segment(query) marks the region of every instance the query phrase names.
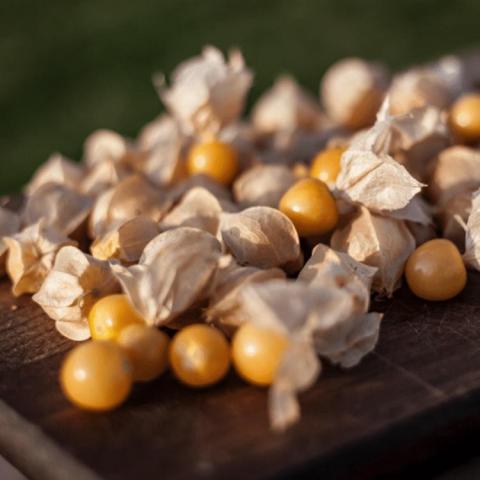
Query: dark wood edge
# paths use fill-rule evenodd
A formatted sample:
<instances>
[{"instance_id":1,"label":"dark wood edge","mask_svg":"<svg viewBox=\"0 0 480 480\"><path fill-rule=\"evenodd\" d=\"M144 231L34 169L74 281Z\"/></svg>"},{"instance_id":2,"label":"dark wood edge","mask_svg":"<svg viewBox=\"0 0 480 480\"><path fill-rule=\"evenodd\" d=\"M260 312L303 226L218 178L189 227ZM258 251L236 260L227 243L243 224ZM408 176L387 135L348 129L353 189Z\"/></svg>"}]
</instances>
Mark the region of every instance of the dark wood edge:
<instances>
[{"instance_id":1,"label":"dark wood edge","mask_svg":"<svg viewBox=\"0 0 480 480\"><path fill-rule=\"evenodd\" d=\"M101 478L79 462L71 455L51 441L41 430L24 419L0 399L0 450L7 460L24 474L33 480L64 480L68 479L75 480L101 480Z\"/></svg>"}]
</instances>

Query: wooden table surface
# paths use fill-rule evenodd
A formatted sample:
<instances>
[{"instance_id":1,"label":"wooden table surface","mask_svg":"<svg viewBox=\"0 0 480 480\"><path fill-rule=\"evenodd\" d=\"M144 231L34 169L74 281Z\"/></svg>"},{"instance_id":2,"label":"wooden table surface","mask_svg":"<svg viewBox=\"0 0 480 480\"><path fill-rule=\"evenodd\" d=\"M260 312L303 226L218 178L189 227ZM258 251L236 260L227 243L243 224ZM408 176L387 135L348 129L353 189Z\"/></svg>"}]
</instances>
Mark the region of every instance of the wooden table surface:
<instances>
[{"instance_id":1,"label":"wooden table surface","mask_svg":"<svg viewBox=\"0 0 480 480\"><path fill-rule=\"evenodd\" d=\"M205 391L190 390L176 383L169 374L148 385L136 386L131 399L121 408L109 414L91 414L74 409L61 395L57 379L60 360L72 344L55 332L53 324L29 298L13 299L5 281L0 286L0 453L28 476L35 479L203 479L310 478L369 478L383 474L402 476L408 471L423 472L426 476L476 452L480 427L479 401L480 397L480 275L471 273L467 289L451 302L432 304L415 299L405 288L396 293L394 299L377 304L374 308L385 312L379 346L357 367L347 372L328 366L315 387L301 396L302 416L301 422L282 435L269 431L266 408L266 392L246 385L232 373L221 385Z\"/></svg>"}]
</instances>

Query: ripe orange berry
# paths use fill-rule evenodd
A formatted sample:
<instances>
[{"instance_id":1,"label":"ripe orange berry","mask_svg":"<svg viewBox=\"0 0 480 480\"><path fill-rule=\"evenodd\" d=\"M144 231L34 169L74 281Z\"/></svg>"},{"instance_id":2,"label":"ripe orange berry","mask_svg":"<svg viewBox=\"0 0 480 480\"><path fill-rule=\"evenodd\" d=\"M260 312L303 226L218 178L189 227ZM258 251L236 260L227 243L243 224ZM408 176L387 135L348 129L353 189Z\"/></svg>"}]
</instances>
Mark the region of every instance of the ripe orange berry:
<instances>
[{"instance_id":1,"label":"ripe orange berry","mask_svg":"<svg viewBox=\"0 0 480 480\"><path fill-rule=\"evenodd\" d=\"M198 324L189 326L178 332L172 340L169 352L169 357L171 368L178 379L187 385L195 387L206 387L214 384L218 382L225 376L229 369L230 365L230 351L228 343L226 339L222 333L216 329L203 324Z\"/></svg>"},{"instance_id":2,"label":"ripe orange berry","mask_svg":"<svg viewBox=\"0 0 480 480\"><path fill-rule=\"evenodd\" d=\"M451 108L450 113L450 126L456 136L467 143L480 141L480 94L476 93L472 93L463 96L456 101Z\"/></svg>"},{"instance_id":3,"label":"ripe orange berry","mask_svg":"<svg viewBox=\"0 0 480 480\"><path fill-rule=\"evenodd\" d=\"M316 178L326 183L334 183L340 170L340 163L341 157L345 150L343 147L335 147L323 150L317 154L313 160L310 172L311 177Z\"/></svg>"},{"instance_id":4,"label":"ripe orange berry","mask_svg":"<svg viewBox=\"0 0 480 480\"><path fill-rule=\"evenodd\" d=\"M126 399L130 392L132 384L132 367L127 357L120 347L111 341L90 341L74 348L66 357L61 368L60 381L64 393L71 402L82 408L95 411L103 411L113 409L119 405Z\"/></svg>"},{"instance_id":5,"label":"ripe orange berry","mask_svg":"<svg viewBox=\"0 0 480 480\"><path fill-rule=\"evenodd\" d=\"M335 201L326 184L318 179L308 178L299 181L292 186L282 197L279 204L279 208L284 214L288 216L295 226L300 236L306 237L310 236L321 235L330 231L335 227L338 221L338 212Z\"/></svg>"},{"instance_id":6,"label":"ripe orange berry","mask_svg":"<svg viewBox=\"0 0 480 480\"><path fill-rule=\"evenodd\" d=\"M232 356L234 365L237 372L247 381L256 385L267 386L273 382L283 354L287 346L287 339L277 332L257 327L248 323L241 326L236 333L232 342Z\"/></svg>"},{"instance_id":7,"label":"ripe orange berry","mask_svg":"<svg viewBox=\"0 0 480 480\"><path fill-rule=\"evenodd\" d=\"M215 140L199 143L193 146L188 154L187 168L190 175L203 174L224 185L230 185L236 176L239 168L237 154L234 148L228 144Z\"/></svg>"},{"instance_id":8,"label":"ripe orange berry","mask_svg":"<svg viewBox=\"0 0 480 480\"><path fill-rule=\"evenodd\" d=\"M102 298L95 303L89 313L88 320L92 338L99 340L113 340L117 338L123 328L134 323L144 324L142 317L137 313L131 305L126 295L122 294L114 294Z\"/></svg>"},{"instance_id":9,"label":"ripe orange berry","mask_svg":"<svg viewBox=\"0 0 480 480\"><path fill-rule=\"evenodd\" d=\"M467 279L467 272L461 255L458 249L451 241L444 239L435 239L427 242L418 247L410 256L406 263L405 272L406 279L410 289L417 296L426 300L436 301L447 300L454 297L464 289Z\"/></svg>"}]
</instances>

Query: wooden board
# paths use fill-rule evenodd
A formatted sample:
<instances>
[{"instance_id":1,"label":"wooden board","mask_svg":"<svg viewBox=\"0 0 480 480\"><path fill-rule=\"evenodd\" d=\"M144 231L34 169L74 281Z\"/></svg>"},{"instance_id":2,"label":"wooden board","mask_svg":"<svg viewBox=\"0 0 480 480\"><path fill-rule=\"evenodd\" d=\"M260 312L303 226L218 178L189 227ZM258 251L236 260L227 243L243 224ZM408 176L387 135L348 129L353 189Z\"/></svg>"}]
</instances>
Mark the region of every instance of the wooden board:
<instances>
[{"instance_id":1,"label":"wooden board","mask_svg":"<svg viewBox=\"0 0 480 480\"><path fill-rule=\"evenodd\" d=\"M107 414L85 413L70 406L59 391L57 378L60 361L72 344L56 333L50 320L27 298L14 300L5 281L0 287L0 452L21 470L34 479L158 479L232 479L285 477L367 478L384 473L404 475L407 468L430 474L473 452L478 442L480 417L477 413L480 397L480 275L472 274L467 289L453 301L435 304L422 302L403 289L393 299L374 306L385 312L379 347L358 368L345 371L328 366L315 387L301 396L302 421L284 434L275 434L269 431L266 410L267 392L243 384L233 373L220 386L204 391L194 391L181 386L168 375L151 384L137 387L128 403L117 411Z\"/></svg>"}]
</instances>

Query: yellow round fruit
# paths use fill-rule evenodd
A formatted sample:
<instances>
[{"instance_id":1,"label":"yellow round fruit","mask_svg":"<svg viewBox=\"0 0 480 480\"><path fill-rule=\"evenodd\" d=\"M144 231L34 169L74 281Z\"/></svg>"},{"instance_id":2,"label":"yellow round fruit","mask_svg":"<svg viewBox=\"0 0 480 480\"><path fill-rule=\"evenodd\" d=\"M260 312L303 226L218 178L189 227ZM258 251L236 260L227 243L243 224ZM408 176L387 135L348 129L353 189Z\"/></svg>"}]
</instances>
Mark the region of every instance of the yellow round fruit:
<instances>
[{"instance_id":1,"label":"yellow round fruit","mask_svg":"<svg viewBox=\"0 0 480 480\"><path fill-rule=\"evenodd\" d=\"M256 385L267 386L273 382L283 354L286 348L288 343L286 338L277 332L267 329L257 327L249 323L241 326L236 333L232 342L232 353L233 363L237 372L247 381Z\"/></svg>"},{"instance_id":2,"label":"yellow round fruit","mask_svg":"<svg viewBox=\"0 0 480 480\"><path fill-rule=\"evenodd\" d=\"M338 212L335 200L330 192L327 185L319 179L309 178L297 181L282 197L279 204L279 209L287 216L288 216L295 226L299 235L303 237L322 235L334 229L338 221Z\"/></svg>"},{"instance_id":3,"label":"yellow round fruit","mask_svg":"<svg viewBox=\"0 0 480 480\"><path fill-rule=\"evenodd\" d=\"M228 144L217 140L211 140L194 145L189 152L187 163L187 170L190 175L196 175L203 174L224 185L230 185L233 181L237 174L239 169L237 154L234 148Z\"/></svg>"},{"instance_id":4,"label":"yellow round fruit","mask_svg":"<svg viewBox=\"0 0 480 480\"><path fill-rule=\"evenodd\" d=\"M131 391L132 383L132 368L127 356L118 345L109 341L90 341L74 348L66 357L61 368L60 381L62 389L68 399L76 405L84 409L96 411L105 411L115 408L125 401Z\"/></svg>"},{"instance_id":5,"label":"yellow round fruit","mask_svg":"<svg viewBox=\"0 0 480 480\"><path fill-rule=\"evenodd\" d=\"M467 279L467 272L461 255L458 249L451 241L444 239L435 239L427 242L418 247L410 256L405 267L405 276L409 287L414 294L419 297L426 300L437 301L447 300L454 297L464 289Z\"/></svg>"},{"instance_id":6,"label":"yellow round fruit","mask_svg":"<svg viewBox=\"0 0 480 480\"><path fill-rule=\"evenodd\" d=\"M118 346L121 346L130 359L133 369L133 376L134 380L143 382L155 379L166 371L168 364L168 355L169 337L163 332L154 327L138 324L131 324L122 330L117 339Z\"/></svg>"},{"instance_id":7,"label":"yellow round fruit","mask_svg":"<svg viewBox=\"0 0 480 480\"><path fill-rule=\"evenodd\" d=\"M142 317L137 313L131 305L126 295L122 294L114 294L102 298L96 302L90 311L88 318L91 335L93 339L100 340L112 340L116 339L122 330L127 326L135 323L140 324L144 324Z\"/></svg>"},{"instance_id":8,"label":"yellow round fruit","mask_svg":"<svg viewBox=\"0 0 480 480\"><path fill-rule=\"evenodd\" d=\"M228 372L230 365L230 352L229 345L224 335L216 329L202 324L187 326L177 333L171 343L169 351L169 359L172 370L177 378L186 385L194 387L207 387L220 381Z\"/></svg>"},{"instance_id":9,"label":"yellow round fruit","mask_svg":"<svg viewBox=\"0 0 480 480\"><path fill-rule=\"evenodd\" d=\"M313 160L310 172L311 177L316 178L326 183L333 183L335 182L340 170L340 164L341 158L345 150L343 147L334 147L323 150L317 154Z\"/></svg>"},{"instance_id":10,"label":"yellow round fruit","mask_svg":"<svg viewBox=\"0 0 480 480\"><path fill-rule=\"evenodd\" d=\"M471 93L461 97L452 105L450 112L450 126L454 133L459 139L468 143L472 143L480 141L480 94L476 93Z\"/></svg>"}]
</instances>

